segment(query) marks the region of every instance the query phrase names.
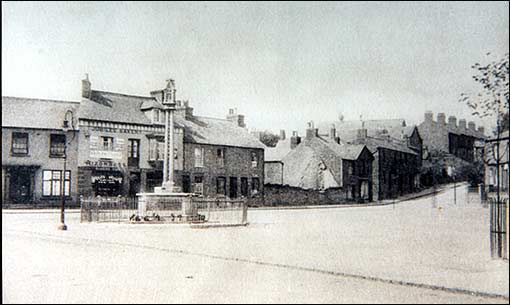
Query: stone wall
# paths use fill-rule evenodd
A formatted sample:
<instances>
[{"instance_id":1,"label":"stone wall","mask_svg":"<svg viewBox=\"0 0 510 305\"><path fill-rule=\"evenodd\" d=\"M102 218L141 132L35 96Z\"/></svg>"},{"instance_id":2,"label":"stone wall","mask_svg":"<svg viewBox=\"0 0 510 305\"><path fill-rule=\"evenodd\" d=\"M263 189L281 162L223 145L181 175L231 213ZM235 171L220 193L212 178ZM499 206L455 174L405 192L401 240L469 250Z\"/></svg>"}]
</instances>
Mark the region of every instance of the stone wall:
<instances>
[{"instance_id":1,"label":"stone wall","mask_svg":"<svg viewBox=\"0 0 510 305\"><path fill-rule=\"evenodd\" d=\"M331 188L324 191L312 190L307 190L286 185L284 186L280 185L266 184L264 188L264 206L294 206L317 205L342 204L354 203L356 202L347 200L346 193L343 188Z\"/></svg>"}]
</instances>

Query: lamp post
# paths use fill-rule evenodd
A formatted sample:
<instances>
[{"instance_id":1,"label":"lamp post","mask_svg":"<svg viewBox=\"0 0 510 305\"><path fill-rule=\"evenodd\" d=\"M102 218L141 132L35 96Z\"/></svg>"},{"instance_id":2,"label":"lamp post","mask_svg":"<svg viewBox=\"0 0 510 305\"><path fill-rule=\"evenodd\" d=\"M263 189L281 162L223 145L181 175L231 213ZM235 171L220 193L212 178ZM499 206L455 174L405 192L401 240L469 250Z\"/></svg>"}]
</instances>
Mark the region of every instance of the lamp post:
<instances>
[{"instance_id":1,"label":"lamp post","mask_svg":"<svg viewBox=\"0 0 510 305\"><path fill-rule=\"evenodd\" d=\"M74 131L73 114L72 110L67 110L65 114L64 120L62 126L62 130L65 136L64 142L63 161L64 159L63 172L61 178L61 193L62 199L61 206L60 221L61 223L58 228L60 230L67 230L67 226L65 223L65 203L66 199L65 192L66 173L67 153L67 133L69 130L69 126L68 113L71 117L71 126L73 131ZM74 132L73 136L74 139Z\"/></svg>"}]
</instances>

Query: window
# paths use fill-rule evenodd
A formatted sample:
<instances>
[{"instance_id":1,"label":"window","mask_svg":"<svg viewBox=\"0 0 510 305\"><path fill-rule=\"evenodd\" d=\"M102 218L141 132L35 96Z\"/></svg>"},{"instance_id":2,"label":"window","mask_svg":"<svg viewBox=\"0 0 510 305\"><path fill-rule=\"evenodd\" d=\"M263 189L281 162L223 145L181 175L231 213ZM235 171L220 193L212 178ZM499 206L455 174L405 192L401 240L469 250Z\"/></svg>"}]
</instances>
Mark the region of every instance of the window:
<instances>
[{"instance_id":1,"label":"window","mask_svg":"<svg viewBox=\"0 0 510 305\"><path fill-rule=\"evenodd\" d=\"M51 134L50 137L50 157L63 157L65 153L65 146L66 136L61 134Z\"/></svg>"},{"instance_id":2,"label":"window","mask_svg":"<svg viewBox=\"0 0 510 305\"><path fill-rule=\"evenodd\" d=\"M149 160L154 161L159 160L163 160L164 158L164 142L161 142L154 138L150 138L152 139L149 139Z\"/></svg>"},{"instance_id":3,"label":"window","mask_svg":"<svg viewBox=\"0 0 510 305\"><path fill-rule=\"evenodd\" d=\"M258 193L259 192L260 184L259 178L252 178L252 195L254 195Z\"/></svg>"},{"instance_id":4,"label":"window","mask_svg":"<svg viewBox=\"0 0 510 305\"><path fill-rule=\"evenodd\" d=\"M194 193L199 194L203 194L203 177L201 176L195 176L194 179Z\"/></svg>"},{"instance_id":5,"label":"window","mask_svg":"<svg viewBox=\"0 0 510 305\"><path fill-rule=\"evenodd\" d=\"M139 166L139 162L140 140L138 139L129 139L128 142L128 166L132 166L137 167Z\"/></svg>"},{"instance_id":6,"label":"window","mask_svg":"<svg viewBox=\"0 0 510 305\"><path fill-rule=\"evenodd\" d=\"M102 146L103 150L109 151L113 151L114 148L113 145L114 140L113 137L102 137Z\"/></svg>"},{"instance_id":7,"label":"window","mask_svg":"<svg viewBox=\"0 0 510 305\"><path fill-rule=\"evenodd\" d=\"M204 149L202 148L195 148L194 154L195 158L195 167L203 167L204 165Z\"/></svg>"},{"instance_id":8,"label":"window","mask_svg":"<svg viewBox=\"0 0 510 305\"><path fill-rule=\"evenodd\" d=\"M128 142L128 158L139 158L139 146L140 140L136 139L129 139Z\"/></svg>"},{"instance_id":9,"label":"window","mask_svg":"<svg viewBox=\"0 0 510 305\"><path fill-rule=\"evenodd\" d=\"M61 196L61 192L62 172L61 170L43 170L43 196ZM66 171L64 185L64 190L65 196L70 196L70 171Z\"/></svg>"},{"instance_id":10,"label":"window","mask_svg":"<svg viewBox=\"0 0 510 305\"><path fill-rule=\"evenodd\" d=\"M219 167L223 167L224 165L224 149L222 148L218 148L217 151L217 163Z\"/></svg>"},{"instance_id":11,"label":"window","mask_svg":"<svg viewBox=\"0 0 510 305\"><path fill-rule=\"evenodd\" d=\"M21 154L28 154L28 134L26 133L21 133L16 132L12 133L12 142L11 153L20 155Z\"/></svg>"},{"instance_id":12,"label":"window","mask_svg":"<svg viewBox=\"0 0 510 305\"><path fill-rule=\"evenodd\" d=\"M218 194L222 195L226 195L226 178L224 177L217 177L216 181L217 193Z\"/></svg>"},{"instance_id":13,"label":"window","mask_svg":"<svg viewBox=\"0 0 510 305\"><path fill-rule=\"evenodd\" d=\"M252 152L251 154L251 158L252 168L254 168L258 166L258 159L257 154L256 152Z\"/></svg>"}]
</instances>

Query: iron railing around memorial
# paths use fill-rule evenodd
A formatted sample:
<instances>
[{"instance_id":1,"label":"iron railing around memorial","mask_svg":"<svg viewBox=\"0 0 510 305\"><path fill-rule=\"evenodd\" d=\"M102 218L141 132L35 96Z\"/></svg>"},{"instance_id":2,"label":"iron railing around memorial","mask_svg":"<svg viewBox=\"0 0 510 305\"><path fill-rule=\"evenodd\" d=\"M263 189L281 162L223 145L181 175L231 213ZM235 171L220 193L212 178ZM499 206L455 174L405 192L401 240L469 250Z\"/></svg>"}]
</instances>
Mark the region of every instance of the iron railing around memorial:
<instances>
[{"instance_id":1,"label":"iron railing around memorial","mask_svg":"<svg viewBox=\"0 0 510 305\"><path fill-rule=\"evenodd\" d=\"M84 197L80 197L81 217L81 222L118 222L127 221L135 215L137 214L138 206L138 202L137 198L116 196L118 197L103 197L99 196L93 197Z\"/></svg>"},{"instance_id":2,"label":"iron railing around memorial","mask_svg":"<svg viewBox=\"0 0 510 305\"><path fill-rule=\"evenodd\" d=\"M147 202L146 215L139 215L138 198L114 197L104 197L98 196L96 197L80 198L81 206L81 222L118 222L157 221L175 223L189 222L194 223L206 223L210 225L242 225L247 224L247 215L248 205L245 198L239 198L233 199L222 197L207 198L192 196L187 199L191 206L191 218L184 217L183 212L183 205L185 199L176 197L159 197L157 200L151 199Z\"/></svg>"}]
</instances>

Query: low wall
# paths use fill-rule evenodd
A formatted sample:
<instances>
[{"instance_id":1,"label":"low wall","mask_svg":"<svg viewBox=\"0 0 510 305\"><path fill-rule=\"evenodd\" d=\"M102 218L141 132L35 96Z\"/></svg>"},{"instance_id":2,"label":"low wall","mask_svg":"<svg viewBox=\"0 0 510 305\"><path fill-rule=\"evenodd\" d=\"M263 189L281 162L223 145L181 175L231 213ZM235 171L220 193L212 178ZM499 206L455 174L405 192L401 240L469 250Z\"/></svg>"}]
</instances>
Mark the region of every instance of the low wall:
<instances>
[{"instance_id":1,"label":"low wall","mask_svg":"<svg viewBox=\"0 0 510 305\"><path fill-rule=\"evenodd\" d=\"M264 206L292 206L317 205L340 204L344 203L349 204L356 201L346 199L346 192L341 188L330 188L323 191L313 190L307 190L300 188L286 185L282 186L283 185L266 184L264 187Z\"/></svg>"}]
</instances>

